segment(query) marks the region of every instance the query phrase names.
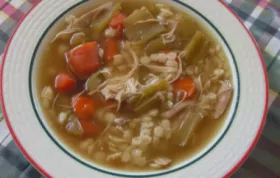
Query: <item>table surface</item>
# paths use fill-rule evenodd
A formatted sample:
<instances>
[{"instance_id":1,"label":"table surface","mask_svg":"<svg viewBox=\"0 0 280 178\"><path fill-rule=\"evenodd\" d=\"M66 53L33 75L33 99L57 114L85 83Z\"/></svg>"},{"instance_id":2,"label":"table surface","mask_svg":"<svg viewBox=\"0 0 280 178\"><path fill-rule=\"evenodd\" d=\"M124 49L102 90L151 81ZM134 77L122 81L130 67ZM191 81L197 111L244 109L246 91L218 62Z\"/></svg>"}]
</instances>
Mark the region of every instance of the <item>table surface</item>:
<instances>
[{"instance_id":1,"label":"table surface","mask_svg":"<svg viewBox=\"0 0 280 178\"><path fill-rule=\"evenodd\" d=\"M268 73L270 87L269 110L265 127L257 145L249 157L242 166L232 177L235 178L275 178L280 177L280 98L278 94L280 91L280 30L280 0L224 0L228 5L243 21L245 25L251 32L258 43L264 58ZM25 158L19 150L13 140L7 128L2 112L0 110L0 178L36 178L43 177ZM13 30L19 21L26 13L38 0L0 0L0 56L1 56Z\"/></svg>"}]
</instances>

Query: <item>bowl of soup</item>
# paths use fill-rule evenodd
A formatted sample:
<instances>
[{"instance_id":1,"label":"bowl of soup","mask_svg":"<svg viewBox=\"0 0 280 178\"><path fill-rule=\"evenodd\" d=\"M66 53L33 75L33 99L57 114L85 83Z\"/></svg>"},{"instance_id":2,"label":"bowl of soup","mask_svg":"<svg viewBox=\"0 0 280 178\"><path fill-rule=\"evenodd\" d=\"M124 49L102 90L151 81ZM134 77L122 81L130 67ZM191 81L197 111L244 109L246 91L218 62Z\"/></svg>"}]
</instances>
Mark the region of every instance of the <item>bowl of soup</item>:
<instances>
[{"instance_id":1,"label":"bowl of soup","mask_svg":"<svg viewBox=\"0 0 280 178\"><path fill-rule=\"evenodd\" d=\"M227 177L235 171L252 149L262 129L266 115L267 101L267 82L264 64L254 41L241 23L226 7L222 2L189 1L141 0L71 1L51 0L39 3L26 17L18 27L6 50L2 66L2 104L8 125L18 145L30 161L47 177L109 177L113 176L128 177L152 177L156 176L177 177Z\"/></svg>"}]
</instances>

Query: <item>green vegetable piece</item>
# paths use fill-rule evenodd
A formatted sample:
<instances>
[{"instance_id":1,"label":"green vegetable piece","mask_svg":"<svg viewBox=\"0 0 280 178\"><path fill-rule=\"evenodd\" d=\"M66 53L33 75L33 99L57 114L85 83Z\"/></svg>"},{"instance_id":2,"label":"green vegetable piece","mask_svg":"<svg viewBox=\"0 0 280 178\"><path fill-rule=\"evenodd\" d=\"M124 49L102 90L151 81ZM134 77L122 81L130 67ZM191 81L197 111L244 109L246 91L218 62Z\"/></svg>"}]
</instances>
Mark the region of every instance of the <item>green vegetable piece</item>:
<instances>
[{"instance_id":1,"label":"green vegetable piece","mask_svg":"<svg viewBox=\"0 0 280 178\"><path fill-rule=\"evenodd\" d=\"M181 117L178 117L176 121L173 123L172 128L173 131L171 141L172 139L172 143L178 145L182 147L186 146L195 131L195 130L202 119L200 115L196 114L191 114L187 113L184 117L183 119L178 119Z\"/></svg>"},{"instance_id":2,"label":"green vegetable piece","mask_svg":"<svg viewBox=\"0 0 280 178\"><path fill-rule=\"evenodd\" d=\"M102 31L104 31L110 22L113 16L119 12L121 8L121 3L117 3L112 7L114 8L106 9L103 12L103 13L98 14L92 21L91 25L90 26L92 30L93 38L94 39L98 39L100 36Z\"/></svg>"},{"instance_id":3,"label":"green vegetable piece","mask_svg":"<svg viewBox=\"0 0 280 178\"><path fill-rule=\"evenodd\" d=\"M95 8L88 12L82 15L78 18L69 17L72 18L70 19L68 24L68 28L73 29L71 28L77 29L75 28L81 29L85 28L89 28L95 21L102 20L102 17L103 19L105 14L106 16L106 13L110 13L114 6L114 5L111 1L100 6Z\"/></svg>"},{"instance_id":4,"label":"green vegetable piece","mask_svg":"<svg viewBox=\"0 0 280 178\"><path fill-rule=\"evenodd\" d=\"M194 36L196 32L199 27L197 23L194 19L189 17L185 15L181 15L177 17L178 21L177 27L175 31L175 34L178 39L183 40L188 40ZM187 29L186 31L186 24L188 24Z\"/></svg>"},{"instance_id":5,"label":"green vegetable piece","mask_svg":"<svg viewBox=\"0 0 280 178\"><path fill-rule=\"evenodd\" d=\"M176 17L177 25L177 27L174 34L175 34L176 38L174 42L166 44L164 44L162 38L160 37L153 39L148 43L146 47L146 51L148 55L161 51L166 50L183 50L185 47L187 43L194 35L195 34L198 27L197 23L191 18L187 16L183 15L181 15ZM173 30L172 29L173 26L169 26L167 31ZM186 30L185 24L189 24L188 26L188 30Z\"/></svg>"},{"instance_id":6,"label":"green vegetable piece","mask_svg":"<svg viewBox=\"0 0 280 178\"><path fill-rule=\"evenodd\" d=\"M146 51L148 55L150 55L159 51L166 50L167 50L167 47L165 46L161 37L159 37L155 39L150 41L147 45L146 47Z\"/></svg>"},{"instance_id":7,"label":"green vegetable piece","mask_svg":"<svg viewBox=\"0 0 280 178\"><path fill-rule=\"evenodd\" d=\"M183 41L179 41L180 39L177 40L177 38L174 42L166 44L166 45L164 44L162 39L163 38L159 37L157 38L156 38L150 41L146 46L146 53L149 55L156 53L160 51L169 50L179 50L184 48L184 46Z\"/></svg>"},{"instance_id":8,"label":"green vegetable piece","mask_svg":"<svg viewBox=\"0 0 280 178\"><path fill-rule=\"evenodd\" d=\"M169 84L168 83L166 80L158 80L157 82L146 87L141 91L139 92L142 94L134 96L130 99L129 99L128 103L132 105L136 104L140 102L142 101L140 100L144 100L149 97L153 95L157 92L160 91L165 90L167 89Z\"/></svg>"},{"instance_id":9,"label":"green vegetable piece","mask_svg":"<svg viewBox=\"0 0 280 178\"><path fill-rule=\"evenodd\" d=\"M184 56L184 60L188 61L189 59L193 58L199 53L201 45L203 45L203 43L205 39L205 38L202 32L198 31L197 31L188 44L184 50L186 53L185 58Z\"/></svg>"},{"instance_id":10,"label":"green vegetable piece","mask_svg":"<svg viewBox=\"0 0 280 178\"><path fill-rule=\"evenodd\" d=\"M138 44L143 44L147 42L158 35L166 31L165 27L162 26L153 16L149 11L147 8L142 8L136 10L124 20L125 34L129 41L133 41Z\"/></svg>"},{"instance_id":11,"label":"green vegetable piece","mask_svg":"<svg viewBox=\"0 0 280 178\"><path fill-rule=\"evenodd\" d=\"M201 45L199 52L193 59L193 61L196 61L200 59L204 59L207 55L207 52L210 46L210 41L207 39L205 39Z\"/></svg>"},{"instance_id":12,"label":"green vegetable piece","mask_svg":"<svg viewBox=\"0 0 280 178\"><path fill-rule=\"evenodd\" d=\"M99 72L96 73L95 73L90 77L89 77L85 85L86 90L90 92L96 90L99 85L102 84L103 80L104 81L103 75Z\"/></svg>"},{"instance_id":13,"label":"green vegetable piece","mask_svg":"<svg viewBox=\"0 0 280 178\"><path fill-rule=\"evenodd\" d=\"M143 114L143 113L147 112L153 108L157 107L160 103L160 99L159 99L158 95L155 95L151 98L149 98L144 101L138 106L134 109L135 112L139 114Z\"/></svg>"}]
</instances>

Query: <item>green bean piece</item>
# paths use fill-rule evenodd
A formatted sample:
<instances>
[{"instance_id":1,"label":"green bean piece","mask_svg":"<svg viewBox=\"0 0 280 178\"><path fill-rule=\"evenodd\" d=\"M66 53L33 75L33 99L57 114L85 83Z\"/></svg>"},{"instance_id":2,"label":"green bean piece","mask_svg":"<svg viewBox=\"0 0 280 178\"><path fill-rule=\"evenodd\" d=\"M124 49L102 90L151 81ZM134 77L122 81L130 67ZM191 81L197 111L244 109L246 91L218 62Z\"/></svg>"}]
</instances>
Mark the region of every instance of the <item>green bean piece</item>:
<instances>
[{"instance_id":1,"label":"green bean piece","mask_svg":"<svg viewBox=\"0 0 280 178\"><path fill-rule=\"evenodd\" d=\"M196 32L199 27L198 26L197 22L193 19L185 15L182 15L181 13L181 15L176 18L178 18L178 22L177 27L175 31L175 34L178 39L183 40L187 40L191 39ZM188 24L188 25L186 28L186 24ZM187 28L187 30L185 29Z\"/></svg>"},{"instance_id":2,"label":"green bean piece","mask_svg":"<svg viewBox=\"0 0 280 178\"><path fill-rule=\"evenodd\" d=\"M164 44L162 38L160 37L153 39L146 45L145 51L146 49L146 54L150 55L155 53L167 50L183 50L184 46L185 48L184 40L181 40L181 38L176 39L175 41L167 44Z\"/></svg>"},{"instance_id":3,"label":"green bean piece","mask_svg":"<svg viewBox=\"0 0 280 178\"><path fill-rule=\"evenodd\" d=\"M172 139L172 143L178 145L182 147L185 147L188 143L191 138L193 133L194 133L197 126L202 119L200 115L196 114L191 114L187 113L182 119L178 119L179 117L177 119L173 124L173 131L171 141Z\"/></svg>"},{"instance_id":4,"label":"green bean piece","mask_svg":"<svg viewBox=\"0 0 280 178\"><path fill-rule=\"evenodd\" d=\"M98 72L94 73L91 77L90 76L86 82L85 86L86 90L90 92L96 90L99 85L104 81L104 77L103 76L100 72Z\"/></svg>"},{"instance_id":5,"label":"green bean piece","mask_svg":"<svg viewBox=\"0 0 280 178\"><path fill-rule=\"evenodd\" d=\"M133 41L138 44L143 44L147 42L158 35L162 33L166 30L157 20L149 11L149 10L145 8L141 8L136 10L124 20L125 34L129 41Z\"/></svg>"},{"instance_id":6,"label":"green bean piece","mask_svg":"<svg viewBox=\"0 0 280 178\"><path fill-rule=\"evenodd\" d=\"M188 61L188 60L193 58L199 53L200 49L200 47L203 43L205 39L205 38L202 32L198 31L197 31L188 44L184 50L186 53L185 58L184 56L184 60Z\"/></svg>"},{"instance_id":7,"label":"green bean piece","mask_svg":"<svg viewBox=\"0 0 280 178\"><path fill-rule=\"evenodd\" d=\"M143 114L143 113L147 112L153 108L157 107L160 103L160 99L159 99L158 95L155 95L151 98L149 98L145 100L138 106L134 109L135 112L139 114Z\"/></svg>"},{"instance_id":8,"label":"green bean piece","mask_svg":"<svg viewBox=\"0 0 280 178\"><path fill-rule=\"evenodd\" d=\"M146 87L139 93L142 93L133 97L128 100L128 103L132 105L136 104L155 94L155 93L159 91L166 90L168 87L168 82L165 80L158 80L157 82Z\"/></svg>"},{"instance_id":9,"label":"green bean piece","mask_svg":"<svg viewBox=\"0 0 280 178\"><path fill-rule=\"evenodd\" d=\"M98 39L100 36L102 31L104 31L110 22L113 16L119 12L121 8L121 3L116 3L113 7L112 9L109 9L99 15L93 20L92 19L91 27L92 31L93 39Z\"/></svg>"}]
</instances>

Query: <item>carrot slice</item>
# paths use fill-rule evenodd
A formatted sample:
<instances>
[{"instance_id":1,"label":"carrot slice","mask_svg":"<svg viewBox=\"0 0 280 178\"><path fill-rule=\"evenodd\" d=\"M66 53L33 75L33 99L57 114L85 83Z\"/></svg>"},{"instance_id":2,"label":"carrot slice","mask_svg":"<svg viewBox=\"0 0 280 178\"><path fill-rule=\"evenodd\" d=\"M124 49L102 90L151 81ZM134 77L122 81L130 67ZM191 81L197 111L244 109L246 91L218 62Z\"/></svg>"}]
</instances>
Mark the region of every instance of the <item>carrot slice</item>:
<instances>
[{"instance_id":1,"label":"carrot slice","mask_svg":"<svg viewBox=\"0 0 280 178\"><path fill-rule=\"evenodd\" d=\"M123 26L123 23L126 17L126 15L122 13L117 13L119 14L114 15L110 23L109 22L109 26L113 28L113 29L117 29L119 25Z\"/></svg>"},{"instance_id":2,"label":"carrot slice","mask_svg":"<svg viewBox=\"0 0 280 178\"><path fill-rule=\"evenodd\" d=\"M123 24L126 17L126 15L122 13L119 13L114 16L113 17L109 25L112 29L116 30L117 34L116 32L116 38L121 38L123 33Z\"/></svg>"},{"instance_id":3,"label":"carrot slice","mask_svg":"<svg viewBox=\"0 0 280 178\"><path fill-rule=\"evenodd\" d=\"M122 37L123 33L123 27L124 26L120 25L115 29L116 31L116 36L115 37L119 39Z\"/></svg>"},{"instance_id":4,"label":"carrot slice","mask_svg":"<svg viewBox=\"0 0 280 178\"><path fill-rule=\"evenodd\" d=\"M104 96L98 93L99 94L94 94L92 97L96 106L96 108L102 108L115 105L117 106L117 102L116 101L112 99L108 100L105 99Z\"/></svg>"},{"instance_id":5,"label":"carrot slice","mask_svg":"<svg viewBox=\"0 0 280 178\"><path fill-rule=\"evenodd\" d=\"M111 62L112 61L114 56L118 54L119 54L118 44L117 40L108 38L108 39L105 40L104 45L104 56L107 61L107 62Z\"/></svg>"},{"instance_id":6,"label":"carrot slice","mask_svg":"<svg viewBox=\"0 0 280 178\"><path fill-rule=\"evenodd\" d=\"M101 66L101 62L100 58L98 54L99 47L97 42L96 41L94 42L90 42L80 45L73 49L68 53L68 57L67 62L71 69L75 74L76 75L81 78L85 78L89 76L93 73L97 71Z\"/></svg>"},{"instance_id":7,"label":"carrot slice","mask_svg":"<svg viewBox=\"0 0 280 178\"><path fill-rule=\"evenodd\" d=\"M179 90L184 91L188 94L187 95L186 99L192 98L195 95L196 91L196 87L194 81L190 78L186 78L184 79L180 79L176 81L172 84L173 86L174 92L181 91Z\"/></svg>"},{"instance_id":8,"label":"carrot slice","mask_svg":"<svg viewBox=\"0 0 280 178\"><path fill-rule=\"evenodd\" d=\"M74 112L79 119L80 120L87 120L91 119L95 111L95 104L91 98L82 96L77 98L73 101L73 108Z\"/></svg>"},{"instance_id":9,"label":"carrot slice","mask_svg":"<svg viewBox=\"0 0 280 178\"><path fill-rule=\"evenodd\" d=\"M76 80L70 75L66 73L61 73L57 75L55 79L55 89L59 92L66 92L71 90L75 88L76 82Z\"/></svg>"},{"instance_id":10,"label":"carrot slice","mask_svg":"<svg viewBox=\"0 0 280 178\"><path fill-rule=\"evenodd\" d=\"M80 123L82 128L84 132L83 135L86 136L99 136L101 134L102 130L101 126L90 120L80 120Z\"/></svg>"}]
</instances>

